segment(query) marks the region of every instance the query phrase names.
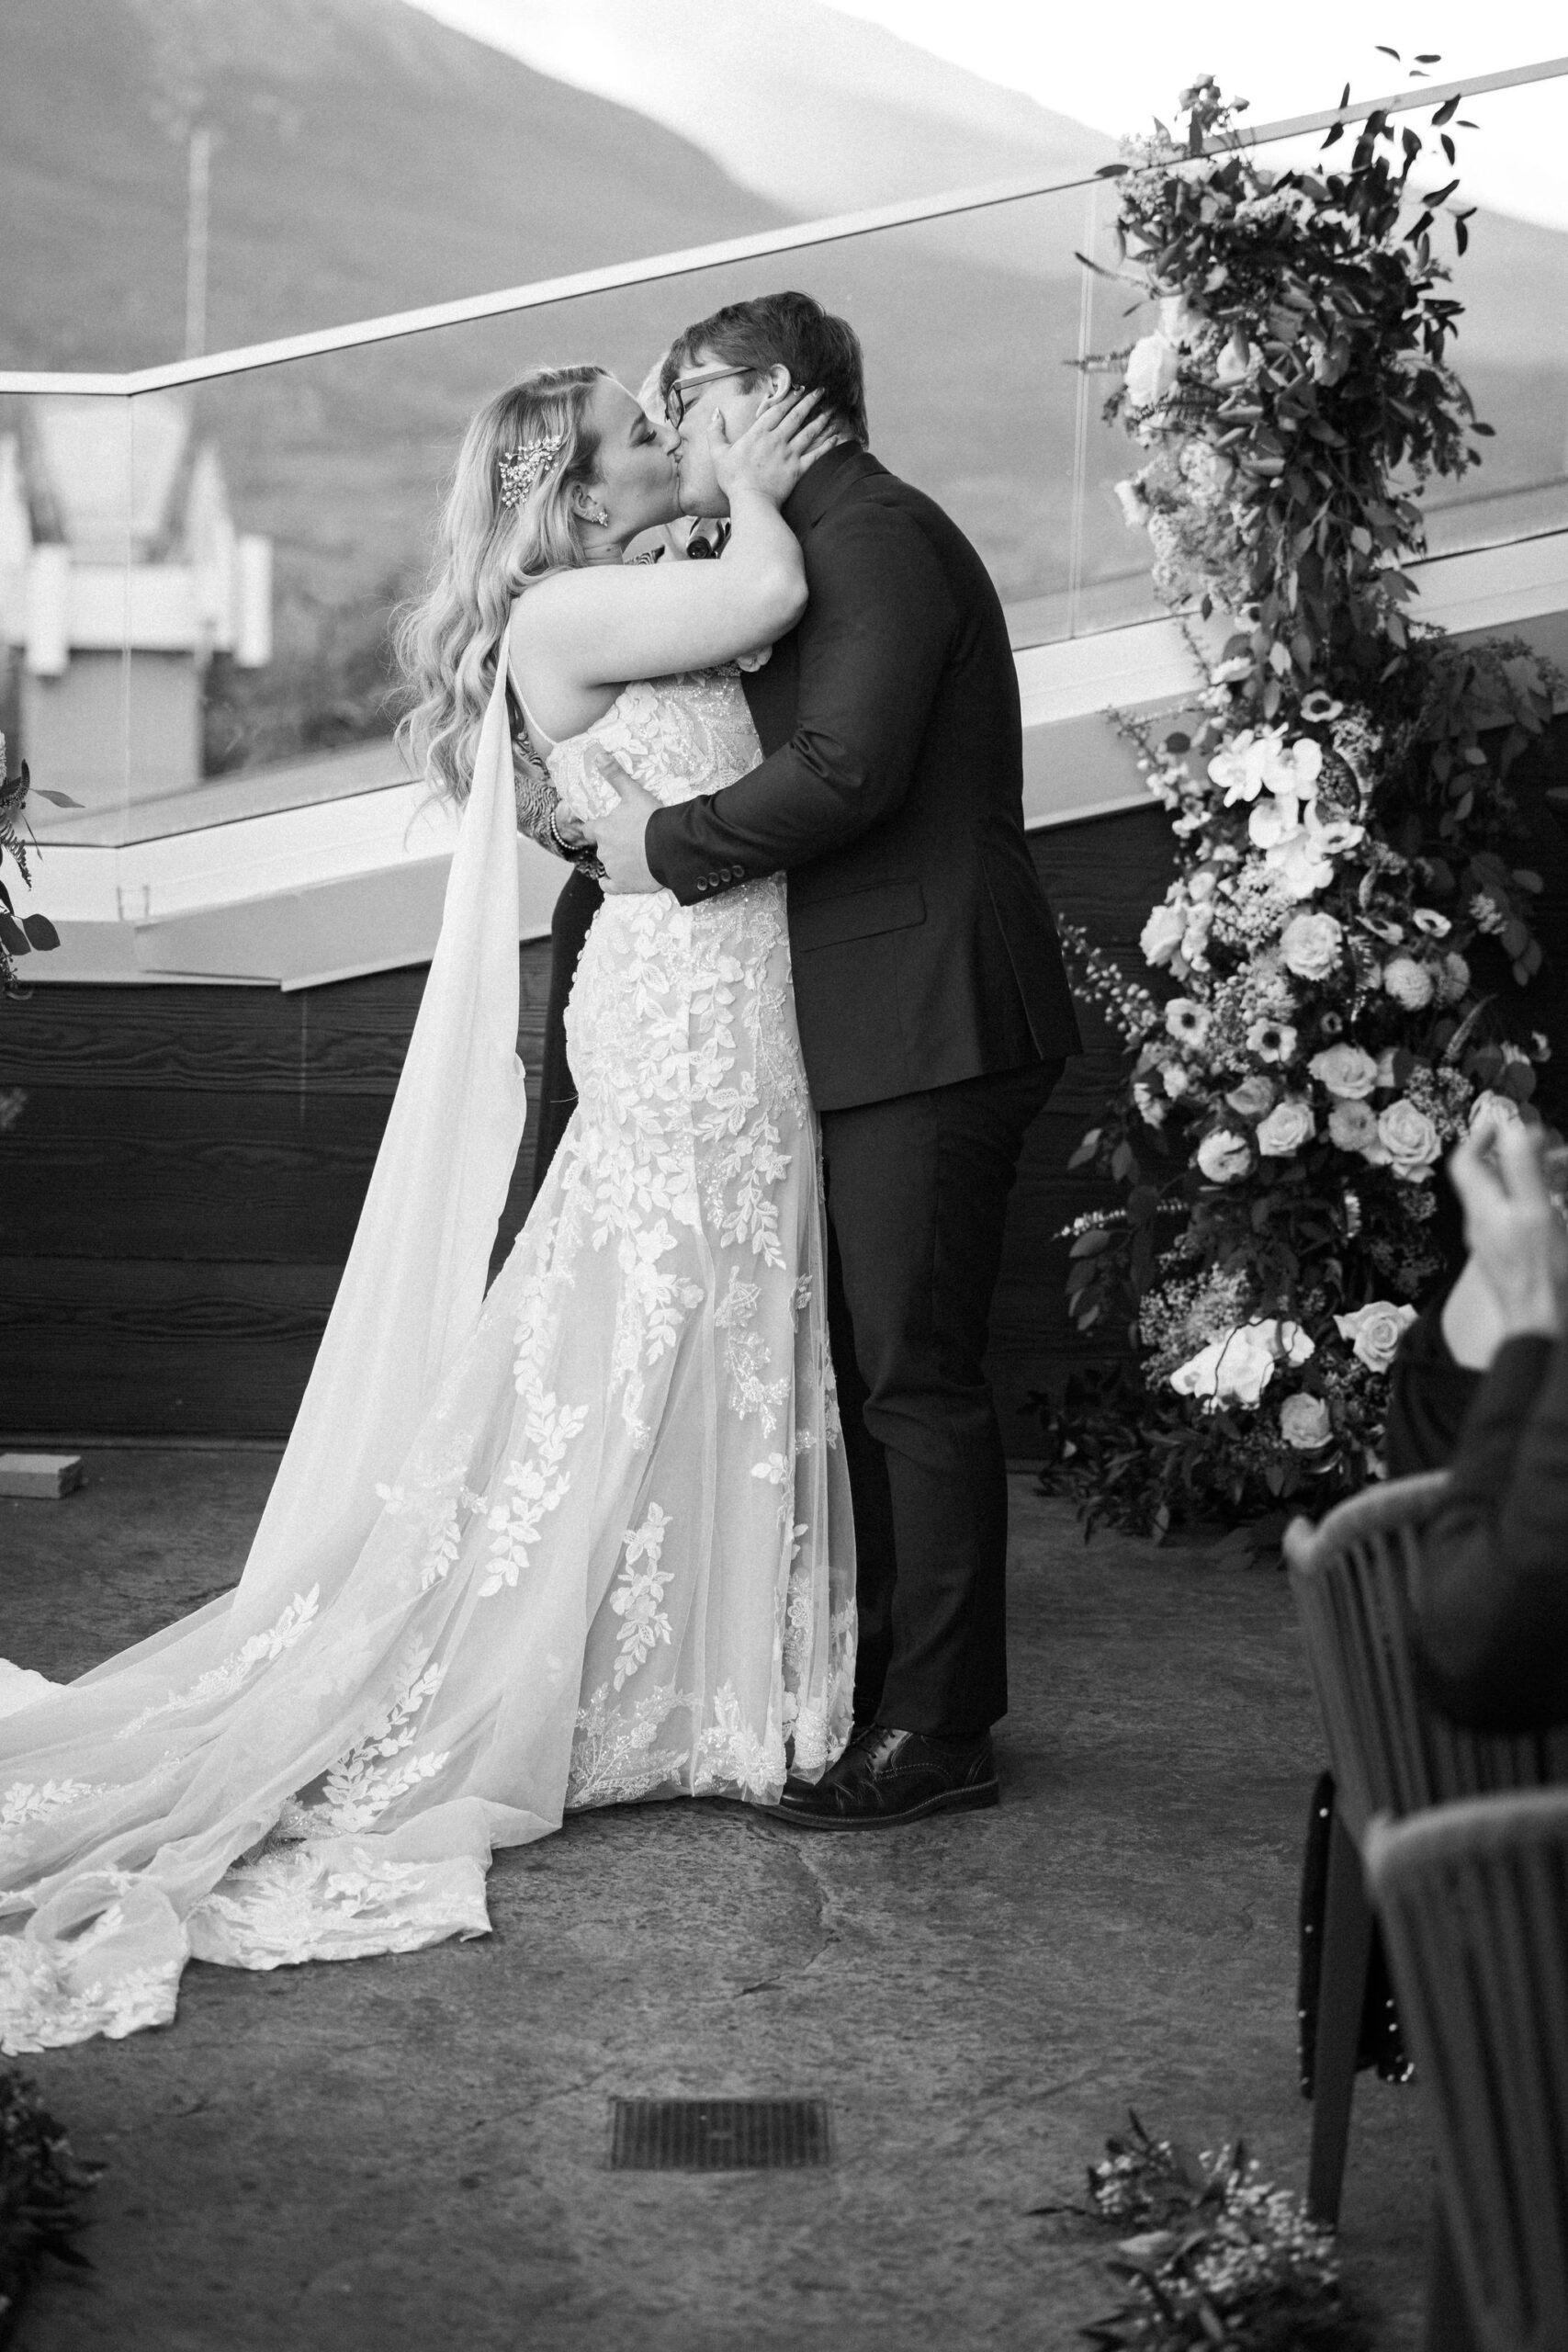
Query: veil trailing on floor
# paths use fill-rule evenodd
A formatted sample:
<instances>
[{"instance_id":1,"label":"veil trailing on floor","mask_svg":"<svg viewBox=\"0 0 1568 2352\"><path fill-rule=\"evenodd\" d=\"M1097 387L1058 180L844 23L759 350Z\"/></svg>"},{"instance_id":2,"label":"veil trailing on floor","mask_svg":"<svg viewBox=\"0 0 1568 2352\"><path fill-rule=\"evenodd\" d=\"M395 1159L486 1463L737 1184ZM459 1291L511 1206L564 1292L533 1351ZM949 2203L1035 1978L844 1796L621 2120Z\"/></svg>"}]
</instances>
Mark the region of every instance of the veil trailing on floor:
<instances>
[{"instance_id":1,"label":"veil trailing on floor","mask_svg":"<svg viewBox=\"0 0 1568 2352\"><path fill-rule=\"evenodd\" d=\"M463 1796L375 1838L278 1839L291 1798L359 1738L374 1750L406 1611L376 1601L375 1538L386 1494L479 1320L492 1244L524 1129L524 1080L517 1057L518 921L514 806L503 664L499 662L447 884L441 933L355 1239L305 1396L238 1587L64 1688L0 1664L0 2048L30 2049L167 2020L189 1955L249 1963L397 1949L486 1928L482 1880L493 1833L515 1839L553 1827ZM242 1855L252 1866L219 1884Z\"/></svg>"}]
</instances>

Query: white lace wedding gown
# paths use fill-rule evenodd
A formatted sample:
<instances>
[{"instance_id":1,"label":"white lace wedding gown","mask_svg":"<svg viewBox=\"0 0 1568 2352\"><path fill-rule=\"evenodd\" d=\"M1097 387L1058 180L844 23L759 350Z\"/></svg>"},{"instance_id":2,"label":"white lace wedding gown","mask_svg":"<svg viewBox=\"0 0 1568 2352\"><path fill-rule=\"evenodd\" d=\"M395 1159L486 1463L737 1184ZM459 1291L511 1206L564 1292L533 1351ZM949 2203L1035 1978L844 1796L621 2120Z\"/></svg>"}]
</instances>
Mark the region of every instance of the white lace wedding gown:
<instances>
[{"instance_id":1,"label":"white lace wedding gown","mask_svg":"<svg viewBox=\"0 0 1568 2352\"><path fill-rule=\"evenodd\" d=\"M332 1491L332 1413L318 1406L314 1477L324 1531L278 1492L237 1590L64 1689L1 1678L0 2047L16 2052L169 2021L187 1956L250 1967L404 1950L488 1928L482 1878L491 1846L542 1837L572 1807L707 1792L767 1802L793 1767L818 1773L850 1734L854 1638L852 1531L827 1345L824 1236L816 1144L793 1013L783 879L770 878L686 910L668 893L608 898L586 941L567 1019L580 1106L511 1258L446 1364L396 1470L356 1505ZM586 760L603 743L662 801L727 783L760 756L737 676L732 670L629 686L597 726L552 752L556 787L582 812L607 796ZM459 1153L407 1122L405 1150L427 1152L430 1198ZM347 1457L354 1365L334 1367L331 1329L317 1378L336 1378ZM494 990L517 959L502 923ZM500 796L497 708L486 741ZM377 1328L365 1295L357 1346ZM452 1017L447 1058L470 1031Z\"/></svg>"}]
</instances>

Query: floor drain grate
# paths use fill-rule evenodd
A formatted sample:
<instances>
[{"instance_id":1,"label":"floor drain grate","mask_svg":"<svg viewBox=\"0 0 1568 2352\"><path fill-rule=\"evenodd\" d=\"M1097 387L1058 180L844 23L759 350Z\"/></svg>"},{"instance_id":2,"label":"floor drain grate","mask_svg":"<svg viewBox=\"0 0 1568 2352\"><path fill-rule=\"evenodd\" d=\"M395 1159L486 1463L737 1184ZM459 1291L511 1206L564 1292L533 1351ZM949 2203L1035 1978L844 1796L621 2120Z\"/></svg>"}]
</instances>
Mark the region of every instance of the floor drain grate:
<instances>
[{"instance_id":1,"label":"floor drain grate","mask_svg":"<svg viewBox=\"0 0 1568 2352\"><path fill-rule=\"evenodd\" d=\"M612 2100L611 2168L706 2171L826 2165L829 2162L830 2143L828 2103L822 2099L691 2099L615 2098Z\"/></svg>"}]
</instances>

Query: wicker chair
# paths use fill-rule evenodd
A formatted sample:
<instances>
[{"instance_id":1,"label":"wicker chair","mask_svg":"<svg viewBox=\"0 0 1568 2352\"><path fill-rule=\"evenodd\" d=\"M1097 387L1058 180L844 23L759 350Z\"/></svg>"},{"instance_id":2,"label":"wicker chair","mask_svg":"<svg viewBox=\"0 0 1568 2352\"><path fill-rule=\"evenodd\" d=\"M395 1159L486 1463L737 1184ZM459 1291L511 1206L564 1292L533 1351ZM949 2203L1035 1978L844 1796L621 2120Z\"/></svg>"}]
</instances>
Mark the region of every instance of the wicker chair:
<instances>
[{"instance_id":1,"label":"wicker chair","mask_svg":"<svg viewBox=\"0 0 1568 2352\"><path fill-rule=\"evenodd\" d=\"M1398 1823L1381 1815L1369 1826L1364 1850L1370 1891L1384 1928L1405 2029L1430 2102L1436 2142L1442 2225L1433 2250L1438 2269L1428 2308L1428 2343L1472 2344L1484 2352L1568 2352L1568 1790L1537 1791L1446 1805ZM1462 2292L1445 2296L1439 2281L1446 2262Z\"/></svg>"},{"instance_id":2,"label":"wicker chair","mask_svg":"<svg viewBox=\"0 0 1568 2352\"><path fill-rule=\"evenodd\" d=\"M1301 1518L1285 1532L1285 1555L1337 1788L1321 1962L1308 2206L1315 2220L1333 2225L1338 2216L1372 1926L1360 1860L1370 1823L1375 1815L1398 1816L1481 1794L1568 1781L1568 1733L1507 1739L1467 1733L1434 1711L1420 1687L1414 1662L1407 1589L1423 1528L1447 1489L1445 1472L1382 1484L1335 1508L1316 1529Z\"/></svg>"}]
</instances>

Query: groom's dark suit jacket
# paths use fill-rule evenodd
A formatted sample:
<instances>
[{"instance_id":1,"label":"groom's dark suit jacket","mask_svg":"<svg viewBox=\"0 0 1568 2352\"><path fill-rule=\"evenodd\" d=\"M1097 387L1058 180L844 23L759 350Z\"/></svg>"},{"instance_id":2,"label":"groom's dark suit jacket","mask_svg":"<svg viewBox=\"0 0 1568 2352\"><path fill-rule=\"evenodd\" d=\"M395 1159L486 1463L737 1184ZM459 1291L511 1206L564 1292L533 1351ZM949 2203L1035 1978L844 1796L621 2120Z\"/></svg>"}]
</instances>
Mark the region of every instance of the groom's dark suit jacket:
<instances>
[{"instance_id":1,"label":"groom's dark suit jacket","mask_svg":"<svg viewBox=\"0 0 1568 2352\"><path fill-rule=\"evenodd\" d=\"M978 555L942 511L856 446L833 448L804 476L783 510L802 548L810 601L801 623L743 683L765 759L720 792L660 809L648 822L647 854L654 876L685 904L785 867L795 1006L813 1103L829 1113L1076 1053L1081 1045L1055 928L1029 853L1022 820L1021 728L1016 673L1000 602Z\"/></svg>"}]
</instances>

